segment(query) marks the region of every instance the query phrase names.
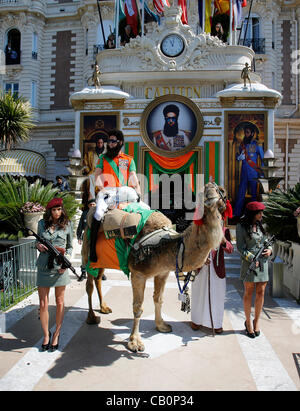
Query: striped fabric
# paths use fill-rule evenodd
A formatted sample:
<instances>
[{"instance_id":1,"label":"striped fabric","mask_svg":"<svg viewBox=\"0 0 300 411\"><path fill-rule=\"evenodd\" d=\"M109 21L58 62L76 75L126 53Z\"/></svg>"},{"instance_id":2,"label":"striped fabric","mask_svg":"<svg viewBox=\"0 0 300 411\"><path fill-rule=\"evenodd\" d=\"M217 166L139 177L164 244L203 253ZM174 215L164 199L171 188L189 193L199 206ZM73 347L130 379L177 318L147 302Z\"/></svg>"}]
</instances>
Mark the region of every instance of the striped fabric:
<instances>
[{"instance_id":1,"label":"striped fabric","mask_svg":"<svg viewBox=\"0 0 300 411\"><path fill-rule=\"evenodd\" d=\"M8 173L16 175L34 176L38 175L45 178L46 176L46 161L44 157L40 154L36 152L27 150L15 149L10 150L4 150L0 151L0 174Z\"/></svg>"},{"instance_id":2,"label":"striped fabric","mask_svg":"<svg viewBox=\"0 0 300 411\"><path fill-rule=\"evenodd\" d=\"M137 170L138 168L138 161L139 147L139 143L137 142L125 142L124 152L132 157L134 157L133 158L135 162Z\"/></svg>"},{"instance_id":3,"label":"striped fabric","mask_svg":"<svg viewBox=\"0 0 300 411\"><path fill-rule=\"evenodd\" d=\"M219 149L220 143L218 142L205 142L205 184L209 182L209 181L213 181L217 184L219 184L219 171L220 154Z\"/></svg>"}]
</instances>

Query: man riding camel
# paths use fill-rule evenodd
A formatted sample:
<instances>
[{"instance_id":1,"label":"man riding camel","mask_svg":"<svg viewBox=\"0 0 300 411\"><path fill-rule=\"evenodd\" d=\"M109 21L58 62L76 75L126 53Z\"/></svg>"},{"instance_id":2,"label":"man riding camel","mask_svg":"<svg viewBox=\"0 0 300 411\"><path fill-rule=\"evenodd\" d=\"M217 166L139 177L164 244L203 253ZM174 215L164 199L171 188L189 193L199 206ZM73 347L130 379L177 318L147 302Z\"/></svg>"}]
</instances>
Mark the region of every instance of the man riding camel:
<instances>
[{"instance_id":1,"label":"man riding camel","mask_svg":"<svg viewBox=\"0 0 300 411\"><path fill-rule=\"evenodd\" d=\"M124 136L121 130L112 130L108 132L107 150L105 154L100 155L98 163L95 172L95 186L99 188L99 191L106 187L115 187L128 186L134 188L138 195L141 195L140 185L136 173L136 166L134 160L131 156L124 154L121 150L124 144ZM97 262L96 247L97 235L100 223L96 218L95 214L92 222L90 243L91 247L90 254L90 258L91 262Z\"/></svg>"}]
</instances>

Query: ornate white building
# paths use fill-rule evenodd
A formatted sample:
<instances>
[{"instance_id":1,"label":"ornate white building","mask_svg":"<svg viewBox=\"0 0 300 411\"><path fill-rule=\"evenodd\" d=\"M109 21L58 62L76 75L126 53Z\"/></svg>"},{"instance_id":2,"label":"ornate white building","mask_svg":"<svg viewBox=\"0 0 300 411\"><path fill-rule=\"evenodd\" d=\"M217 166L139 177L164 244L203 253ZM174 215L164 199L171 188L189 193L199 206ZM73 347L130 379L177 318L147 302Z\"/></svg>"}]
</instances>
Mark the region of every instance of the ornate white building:
<instances>
[{"instance_id":1,"label":"ornate white building","mask_svg":"<svg viewBox=\"0 0 300 411\"><path fill-rule=\"evenodd\" d=\"M159 27L154 23L146 24L146 35L135 39L120 49L102 50L103 40L96 0L44 0L0 0L0 87L6 90L11 89L30 100L34 110L36 124L31 141L21 147L43 154L46 161L45 176L53 180L57 174L67 175L68 158L74 147L84 151L84 141L88 140L91 126L89 119L94 115L100 129L103 117L111 115L111 124L123 129L127 143L136 143L139 172L144 173L146 144L151 148L145 124L151 112L147 108L151 102L168 95L182 96L179 103L188 106L201 121L195 137L199 160L198 171L210 177L211 169L215 169L213 177L220 183L228 185L230 140L229 133L231 115L263 114L262 123L265 147L273 150L285 184L293 185L299 181L300 167L300 124L299 101L300 41L299 31L300 13L299 1L285 0L253 0L246 36L244 36L250 3L242 10L245 23L241 32L234 33L231 45L224 44L215 37L203 33L199 25L198 10L198 1L192 0L188 2L188 26L183 26L178 18L178 12L168 10ZM100 5L106 39L113 28L114 1L101 1ZM163 41L170 34L177 34L182 40L183 48L173 57L164 54ZM96 57L101 71L101 89L95 90L89 82ZM246 63L252 66L252 89L244 90L241 72ZM6 47L10 41L14 53L6 61ZM212 164L212 150L215 158Z\"/></svg>"}]
</instances>

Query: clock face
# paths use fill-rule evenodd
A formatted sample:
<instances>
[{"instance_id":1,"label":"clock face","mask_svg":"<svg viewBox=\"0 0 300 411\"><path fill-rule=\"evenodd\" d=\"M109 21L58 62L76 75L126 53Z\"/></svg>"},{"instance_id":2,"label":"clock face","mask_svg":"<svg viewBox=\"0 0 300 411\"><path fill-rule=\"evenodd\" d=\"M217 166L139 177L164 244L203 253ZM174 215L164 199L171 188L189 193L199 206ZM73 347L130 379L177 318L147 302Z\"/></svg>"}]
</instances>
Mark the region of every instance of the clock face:
<instances>
[{"instance_id":1,"label":"clock face","mask_svg":"<svg viewBox=\"0 0 300 411\"><path fill-rule=\"evenodd\" d=\"M162 53L168 57L174 57L178 56L183 52L184 48L184 43L183 38L176 34L170 34L164 38L161 44L161 49Z\"/></svg>"}]
</instances>

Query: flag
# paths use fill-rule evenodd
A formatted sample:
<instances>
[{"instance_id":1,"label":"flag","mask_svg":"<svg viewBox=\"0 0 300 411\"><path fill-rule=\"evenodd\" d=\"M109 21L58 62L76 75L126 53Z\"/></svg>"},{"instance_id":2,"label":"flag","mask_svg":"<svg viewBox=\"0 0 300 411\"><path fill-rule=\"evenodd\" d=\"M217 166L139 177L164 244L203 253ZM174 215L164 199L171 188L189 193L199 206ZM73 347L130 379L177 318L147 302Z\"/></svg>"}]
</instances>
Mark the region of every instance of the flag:
<instances>
[{"instance_id":1,"label":"flag","mask_svg":"<svg viewBox=\"0 0 300 411\"><path fill-rule=\"evenodd\" d=\"M131 26L132 30L133 33L135 37L139 34L140 18L139 11L137 5L136 0L125 0L125 4L124 9L126 17L126 23Z\"/></svg>"},{"instance_id":2,"label":"flag","mask_svg":"<svg viewBox=\"0 0 300 411\"><path fill-rule=\"evenodd\" d=\"M163 0L153 0L153 4L155 9L160 16L162 14L164 9L164 5L162 1Z\"/></svg>"},{"instance_id":3,"label":"flag","mask_svg":"<svg viewBox=\"0 0 300 411\"><path fill-rule=\"evenodd\" d=\"M205 26L204 31L208 33L212 32L211 31L212 15L211 3L211 0L205 0Z\"/></svg>"},{"instance_id":4,"label":"flag","mask_svg":"<svg viewBox=\"0 0 300 411\"><path fill-rule=\"evenodd\" d=\"M200 26L203 30L203 4L203 0L198 0L198 7L199 23Z\"/></svg>"},{"instance_id":5,"label":"flag","mask_svg":"<svg viewBox=\"0 0 300 411\"><path fill-rule=\"evenodd\" d=\"M214 3L216 11L217 9L218 14L230 14L230 1L228 0L215 0Z\"/></svg>"},{"instance_id":6,"label":"flag","mask_svg":"<svg viewBox=\"0 0 300 411\"><path fill-rule=\"evenodd\" d=\"M160 20L159 16L150 9L147 3L147 0L140 0L140 4L141 10L144 2L144 22L146 23L150 22L155 21L159 23L160 21Z\"/></svg>"},{"instance_id":7,"label":"flag","mask_svg":"<svg viewBox=\"0 0 300 411\"><path fill-rule=\"evenodd\" d=\"M182 24L188 24L187 13L187 9L186 0L178 0L178 6L179 4L182 10L182 13L181 18Z\"/></svg>"},{"instance_id":8,"label":"flag","mask_svg":"<svg viewBox=\"0 0 300 411\"><path fill-rule=\"evenodd\" d=\"M165 5L166 7L170 7L169 1L167 0L153 0L153 4L155 9L158 13L160 16L163 13Z\"/></svg>"},{"instance_id":9,"label":"flag","mask_svg":"<svg viewBox=\"0 0 300 411\"><path fill-rule=\"evenodd\" d=\"M234 0L233 9L234 9L234 13L235 25L236 27L240 27L241 26L242 16L242 4L243 0Z\"/></svg>"}]
</instances>

